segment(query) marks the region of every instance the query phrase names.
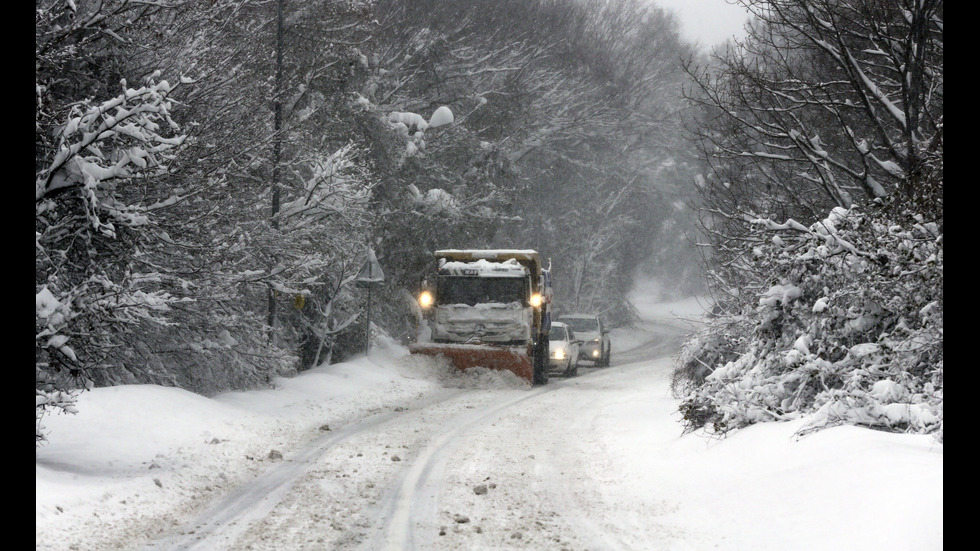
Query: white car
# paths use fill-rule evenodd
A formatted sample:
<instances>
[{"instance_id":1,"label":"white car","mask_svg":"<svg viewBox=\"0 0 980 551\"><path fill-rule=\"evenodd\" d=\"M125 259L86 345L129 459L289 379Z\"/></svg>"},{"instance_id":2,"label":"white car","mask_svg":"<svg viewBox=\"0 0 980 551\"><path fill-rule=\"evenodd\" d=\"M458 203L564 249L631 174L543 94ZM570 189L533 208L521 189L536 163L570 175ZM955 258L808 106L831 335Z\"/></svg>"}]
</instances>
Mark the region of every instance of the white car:
<instances>
[{"instance_id":1,"label":"white car","mask_svg":"<svg viewBox=\"0 0 980 551\"><path fill-rule=\"evenodd\" d=\"M549 333L550 351L550 371L559 372L569 377L577 375L579 355L579 348L582 341L577 338L573 330L565 324L560 322L552 322Z\"/></svg>"},{"instance_id":2,"label":"white car","mask_svg":"<svg viewBox=\"0 0 980 551\"><path fill-rule=\"evenodd\" d=\"M611 344L607 329L597 315L588 314L568 314L560 316L558 320L572 329L579 339L583 341L579 351L579 358L592 361L595 367L606 367L610 366Z\"/></svg>"}]
</instances>

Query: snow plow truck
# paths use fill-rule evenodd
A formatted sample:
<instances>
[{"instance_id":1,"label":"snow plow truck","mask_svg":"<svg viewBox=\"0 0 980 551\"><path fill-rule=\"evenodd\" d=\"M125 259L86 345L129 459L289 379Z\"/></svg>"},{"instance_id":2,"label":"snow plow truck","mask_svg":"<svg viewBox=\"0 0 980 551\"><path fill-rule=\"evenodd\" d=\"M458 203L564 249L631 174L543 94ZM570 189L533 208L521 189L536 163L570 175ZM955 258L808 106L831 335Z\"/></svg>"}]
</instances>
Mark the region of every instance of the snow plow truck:
<instances>
[{"instance_id":1,"label":"snow plow truck","mask_svg":"<svg viewBox=\"0 0 980 551\"><path fill-rule=\"evenodd\" d=\"M548 383L551 292L550 269L543 267L538 253L533 250L441 250L435 252L435 273L424 278L418 300L422 315L416 342L409 347L412 353L446 357L457 370L480 366L497 370L507 370L535 385Z\"/></svg>"}]
</instances>

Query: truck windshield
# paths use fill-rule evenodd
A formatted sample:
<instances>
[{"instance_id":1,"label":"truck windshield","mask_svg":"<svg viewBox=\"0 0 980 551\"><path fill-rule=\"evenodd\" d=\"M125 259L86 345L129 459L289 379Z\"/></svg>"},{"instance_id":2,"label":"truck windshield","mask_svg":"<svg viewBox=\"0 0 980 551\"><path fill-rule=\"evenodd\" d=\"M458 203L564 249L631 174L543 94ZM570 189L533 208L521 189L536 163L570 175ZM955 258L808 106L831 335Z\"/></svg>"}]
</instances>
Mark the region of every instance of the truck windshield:
<instances>
[{"instance_id":1,"label":"truck windshield","mask_svg":"<svg viewBox=\"0 0 980 551\"><path fill-rule=\"evenodd\" d=\"M526 279L514 277L499 278L466 276L439 276L438 281L437 301L441 304L464 304L473 306L478 304L519 302L526 306L527 296Z\"/></svg>"}]
</instances>

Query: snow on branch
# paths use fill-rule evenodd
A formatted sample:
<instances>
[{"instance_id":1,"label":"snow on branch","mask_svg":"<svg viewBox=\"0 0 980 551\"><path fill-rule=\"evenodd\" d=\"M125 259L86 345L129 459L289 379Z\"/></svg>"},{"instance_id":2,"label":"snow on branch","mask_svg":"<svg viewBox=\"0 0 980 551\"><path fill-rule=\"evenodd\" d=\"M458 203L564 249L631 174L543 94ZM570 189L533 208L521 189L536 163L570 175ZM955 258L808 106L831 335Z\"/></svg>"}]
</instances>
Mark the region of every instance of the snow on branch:
<instances>
[{"instance_id":1,"label":"snow on branch","mask_svg":"<svg viewBox=\"0 0 980 551\"><path fill-rule=\"evenodd\" d=\"M147 220L142 207L125 204L109 186L108 182L123 181L136 177L166 174L168 163L185 140L185 136L178 134L179 127L172 119L170 94L174 88L165 80L155 81L156 73L141 88L128 88L123 81L124 90L120 95L96 105L83 102L72 107L60 135L57 150L48 166L36 174L36 204L68 189L79 189L86 201L88 215L92 226L110 234L114 233L114 224L133 226L145 224Z\"/></svg>"}]
</instances>

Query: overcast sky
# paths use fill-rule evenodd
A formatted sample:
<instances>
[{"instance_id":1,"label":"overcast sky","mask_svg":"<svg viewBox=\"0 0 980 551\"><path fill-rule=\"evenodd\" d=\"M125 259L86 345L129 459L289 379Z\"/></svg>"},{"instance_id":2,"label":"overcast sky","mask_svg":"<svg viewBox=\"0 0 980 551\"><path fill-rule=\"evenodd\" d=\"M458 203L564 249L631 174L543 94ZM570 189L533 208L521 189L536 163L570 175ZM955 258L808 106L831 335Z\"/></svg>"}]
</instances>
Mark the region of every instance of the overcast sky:
<instances>
[{"instance_id":1,"label":"overcast sky","mask_svg":"<svg viewBox=\"0 0 980 551\"><path fill-rule=\"evenodd\" d=\"M653 0L659 5L675 12L681 24L682 33L689 39L698 43L704 47L710 47L725 41L735 35L741 36L743 27L747 17L746 11L741 6L734 4L729 0Z\"/></svg>"}]
</instances>

